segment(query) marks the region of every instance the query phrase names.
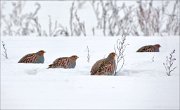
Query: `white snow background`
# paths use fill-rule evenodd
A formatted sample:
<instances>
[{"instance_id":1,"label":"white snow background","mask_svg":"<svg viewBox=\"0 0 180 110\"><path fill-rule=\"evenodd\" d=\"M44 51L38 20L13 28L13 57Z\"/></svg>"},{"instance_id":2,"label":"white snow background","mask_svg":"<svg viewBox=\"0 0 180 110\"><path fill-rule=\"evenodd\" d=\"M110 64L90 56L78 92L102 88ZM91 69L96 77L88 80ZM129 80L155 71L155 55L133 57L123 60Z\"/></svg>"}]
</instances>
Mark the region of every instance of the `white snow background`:
<instances>
[{"instance_id":1,"label":"white snow background","mask_svg":"<svg viewBox=\"0 0 180 110\"><path fill-rule=\"evenodd\" d=\"M91 31L87 31L87 37L51 37L19 36L1 36L1 41L4 41L8 55L8 59L6 59L1 55L1 103L0 109L179 109L179 36L150 36L146 37L142 36L127 36L126 44L127 42L129 44L125 52L125 64L118 76L90 76L90 70L92 66L96 61L105 57L111 52L113 52L116 41L119 37L114 37L106 36L108 37L98 36L102 34L96 32L96 36L93 36ZM41 4L41 9L38 13L39 20L44 30L48 30L48 15L50 15L54 21L57 20L65 27L69 27L69 8L71 5L70 1L59 2L57 1L43 1ZM56 58L73 55L75 54L79 56L75 69L47 69L48 65L52 63ZM45 64L18 64L19 59L27 54L36 52L42 49L46 51L45 56ZM87 7L91 7L89 4L85 4L79 12L78 10L78 14L86 24L86 29L91 30L94 25L97 22L93 11ZM172 72L171 76L167 76L163 64L166 60L166 56L175 49L176 51L174 56L176 60L173 65L178 67ZM150 45L153 44L161 44L160 52L150 53L136 53L137 49L145 45ZM34 9L36 1L29 1L24 5L26 6L22 13L30 12ZM12 12L8 5L12 5L7 3L5 11L2 11L2 15L4 13ZM87 45L90 50L90 63L87 62ZM1 44L1 54L3 53L3 48ZM172 10L173 5L170 5L170 12Z\"/></svg>"},{"instance_id":2,"label":"white snow background","mask_svg":"<svg viewBox=\"0 0 180 110\"><path fill-rule=\"evenodd\" d=\"M107 37L70 37L72 38L60 37L54 38L48 37L44 38L40 37L3 37L0 39L6 42L6 47L8 50L9 59L7 60L1 56L1 108L4 109L51 109L55 108L62 109L69 109L67 108L76 109L92 109L96 108L107 109L107 108L111 109L115 108L142 109L150 108L163 109L167 108L172 109L179 109L179 37L174 36L172 37L127 37L127 43L130 44L127 48L125 55L125 64L119 76L90 76L90 70L92 65L99 59L106 57L110 52L114 51L114 45L116 42L117 38ZM56 58L64 56L70 56L74 54L78 55L80 57L77 61L77 65L75 69L47 69L48 65L53 62ZM25 54L35 52L43 48L46 52L45 55L45 64L17 64L18 60ZM175 57L177 60L174 65L178 67L172 74L172 76L167 76L163 64L165 61L166 56L168 56L172 49L176 49ZM143 45L148 44L155 44L158 43L162 46L159 53L137 53L136 50ZM87 62L87 52L86 48L88 44L90 51L90 63ZM151 60L154 56L154 62Z\"/></svg>"}]
</instances>

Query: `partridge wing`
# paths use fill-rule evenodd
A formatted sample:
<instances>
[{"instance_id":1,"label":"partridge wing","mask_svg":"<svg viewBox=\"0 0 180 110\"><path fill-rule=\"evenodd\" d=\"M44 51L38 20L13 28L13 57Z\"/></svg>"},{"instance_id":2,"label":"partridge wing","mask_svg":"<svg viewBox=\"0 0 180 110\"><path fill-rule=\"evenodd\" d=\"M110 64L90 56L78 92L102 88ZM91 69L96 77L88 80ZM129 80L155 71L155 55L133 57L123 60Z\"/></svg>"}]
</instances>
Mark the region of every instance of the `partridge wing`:
<instances>
[{"instance_id":1,"label":"partridge wing","mask_svg":"<svg viewBox=\"0 0 180 110\"><path fill-rule=\"evenodd\" d=\"M146 52L155 52L155 47L153 46L148 46L150 47L146 49Z\"/></svg>"},{"instance_id":2,"label":"partridge wing","mask_svg":"<svg viewBox=\"0 0 180 110\"><path fill-rule=\"evenodd\" d=\"M57 58L53 63L53 64L57 63L62 60L67 58L69 57L60 57L62 58Z\"/></svg>"},{"instance_id":3,"label":"partridge wing","mask_svg":"<svg viewBox=\"0 0 180 110\"><path fill-rule=\"evenodd\" d=\"M144 46L137 50L137 52L148 52L152 50L152 45L147 45L149 46Z\"/></svg>"},{"instance_id":4,"label":"partridge wing","mask_svg":"<svg viewBox=\"0 0 180 110\"><path fill-rule=\"evenodd\" d=\"M97 72L97 75L112 75L114 72L114 68L115 70L114 64L111 62L106 62L102 64L99 68Z\"/></svg>"},{"instance_id":5,"label":"partridge wing","mask_svg":"<svg viewBox=\"0 0 180 110\"><path fill-rule=\"evenodd\" d=\"M91 75L95 75L99 69L102 64L103 66L104 59L100 59L102 60L99 60L92 66L91 71Z\"/></svg>"},{"instance_id":6,"label":"partridge wing","mask_svg":"<svg viewBox=\"0 0 180 110\"><path fill-rule=\"evenodd\" d=\"M37 60L37 55L34 53L30 54L28 54L24 56L24 57L20 59L18 63L35 63Z\"/></svg>"},{"instance_id":7,"label":"partridge wing","mask_svg":"<svg viewBox=\"0 0 180 110\"><path fill-rule=\"evenodd\" d=\"M62 58L60 58L56 59L53 63L54 66L57 67L68 68L69 63L69 59L66 57Z\"/></svg>"}]
</instances>

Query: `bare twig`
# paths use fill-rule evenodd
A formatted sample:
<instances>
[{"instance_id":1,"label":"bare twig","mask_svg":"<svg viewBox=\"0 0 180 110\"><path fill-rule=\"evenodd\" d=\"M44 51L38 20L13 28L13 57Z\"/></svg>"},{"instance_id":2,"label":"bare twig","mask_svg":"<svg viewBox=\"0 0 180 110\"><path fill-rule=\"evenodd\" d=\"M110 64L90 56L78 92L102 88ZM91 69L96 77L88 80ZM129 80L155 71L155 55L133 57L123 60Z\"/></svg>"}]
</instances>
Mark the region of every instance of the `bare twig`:
<instances>
[{"instance_id":1,"label":"bare twig","mask_svg":"<svg viewBox=\"0 0 180 110\"><path fill-rule=\"evenodd\" d=\"M80 28L77 30L80 30L79 34L80 33L82 32L85 37L86 35L85 23L83 21L83 24L80 20L80 19L77 14L77 10L75 13L75 17L77 21L77 24L79 24L75 26L78 26L74 28Z\"/></svg>"},{"instance_id":2,"label":"bare twig","mask_svg":"<svg viewBox=\"0 0 180 110\"><path fill-rule=\"evenodd\" d=\"M70 22L69 20L70 28L71 36L73 36L73 15L75 7L74 6L74 2L73 2L71 7L70 10Z\"/></svg>"},{"instance_id":3,"label":"bare twig","mask_svg":"<svg viewBox=\"0 0 180 110\"><path fill-rule=\"evenodd\" d=\"M85 37L86 35L86 33L85 22L80 21L80 18L77 13L78 8L75 6L75 2L73 2L71 7L70 10L70 22L69 20L70 28L71 36L75 36L73 35L78 36L80 36L82 33Z\"/></svg>"},{"instance_id":4,"label":"bare twig","mask_svg":"<svg viewBox=\"0 0 180 110\"><path fill-rule=\"evenodd\" d=\"M178 0L176 0L176 3L175 1L172 13L166 15L168 15L168 21L166 27L166 31L168 34L169 35L180 35L180 31L179 27L180 29L179 16L178 15L180 8L178 5L178 3L179 5Z\"/></svg>"},{"instance_id":5,"label":"bare twig","mask_svg":"<svg viewBox=\"0 0 180 110\"><path fill-rule=\"evenodd\" d=\"M92 31L94 37L95 35L95 28L93 26Z\"/></svg>"},{"instance_id":6,"label":"bare twig","mask_svg":"<svg viewBox=\"0 0 180 110\"><path fill-rule=\"evenodd\" d=\"M7 50L5 46L5 44L2 40L2 45L4 50L4 54L1 54L7 59L8 59Z\"/></svg>"},{"instance_id":7,"label":"bare twig","mask_svg":"<svg viewBox=\"0 0 180 110\"><path fill-rule=\"evenodd\" d=\"M132 27L132 22L134 17L133 12L133 6L131 6L127 7L124 3L120 8L117 4L116 0L109 1L105 1L102 0L98 1L94 1L92 2L92 6L96 16L98 22L97 26L98 28L96 29L101 29L104 36L108 35L111 36L117 36L122 35L124 30L130 27ZM120 15L121 11L123 11L124 15L124 17L121 13ZM137 35L137 32L136 33Z\"/></svg>"},{"instance_id":8,"label":"bare twig","mask_svg":"<svg viewBox=\"0 0 180 110\"><path fill-rule=\"evenodd\" d=\"M175 52L175 50L174 50L171 52L169 58L167 55L166 60L165 64L164 62L163 64L165 68L166 72L167 75L170 76L171 76L171 72L172 72L178 67L173 67L174 61L177 59L173 57L173 55Z\"/></svg>"},{"instance_id":9,"label":"bare twig","mask_svg":"<svg viewBox=\"0 0 180 110\"><path fill-rule=\"evenodd\" d=\"M126 39L126 36L128 35L124 34L123 34L121 38L122 39L119 39L117 40L115 46L114 44L114 49L117 56L116 60L116 64L115 71L114 75L118 75L116 74L123 68L125 60L124 57L125 56L124 53L128 44L125 43ZM122 63L120 67L119 68L119 64L122 60Z\"/></svg>"},{"instance_id":10,"label":"bare twig","mask_svg":"<svg viewBox=\"0 0 180 110\"><path fill-rule=\"evenodd\" d=\"M154 55L152 58L152 62L154 62Z\"/></svg>"},{"instance_id":11,"label":"bare twig","mask_svg":"<svg viewBox=\"0 0 180 110\"><path fill-rule=\"evenodd\" d=\"M40 23L38 21L38 17L34 18L33 19L35 23L35 27L37 31L38 35L38 36L42 36L42 31Z\"/></svg>"},{"instance_id":12,"label":"bare twig","mask_svg":"<svg viewBox=\"0 0 180 110\"><path fill-rule=\"evenodd\" d=\"M87 53L88 51L87 56L87 61L89 64L90 60L90 51L88 45L87 48Z\"/></svg>"},{"instance_id":13,"label":"bare twig","mask_svg":"<svg viewBox=\"0 0 180 110\"><path fill-rule=\"evenodd\" d=\"M91 4L92 4L93 10L96 16L97 22L98 22L96 27L101 29L102 27L102 20L100 19L102 19L100 15L100 8L99 10L100 6L100 4L97 0L97 2L94 0L93 0Z\"/></svg>"},{"instance_id":14,"label":"bare twig","mask_svg":"<svg viewBox=\"0 0 180 110\"><path fill-rule=\"evenodd\" d=\"M16 2L12 2L12 13L9 14L9 16L5 16L2 18L4 25L3 35L13 36L20 35L24 36L29 35L33 33L36 33L35 28L36 28L38 35L42 35L38 32L40 32L40 27L39 29L35 26L40 26L40 25L36 20L37 16L36 16L41 7L40 4L36 3L35 6L37 6L37 7L34 12L28 13L23 14L22 11L23 10L25 1L18 1ZM31 28L30 26L31 24Z\"/></svg>"},{"instance_id":15,"label":"bare twig","mask_svg":"<svg viewBox=\"0 0 180 110\"><path fill-rule=\"evenodd\" d=\"M179 0L172 1L174 4L171 12L169 11L170 7L169 6L170 2L166 0L167 1L161 1L162 5L160 6L154 6L153 4L154 0L150 0L145 2L142 0L140 0L136 3L139 5L127 5L124 3L120 6L117 0L100 0L96 1L94 0L90 1L92 6L92 10L94 11L97 22L92 30L86 30L85 23L78 14L77 11L84 5L85 1L73 1L70 10L69 27L60 27L58 21L52 22L49 16L49 30L45 31L40 23L40 20L38 16L38 12L40 11L41 7L40 3L36 3L33 11L28 13L23 13L25 1L21 1L17 1L9 2L12 3L12 12L8 13L2 13L1 20L2 18L1 28L3 36L28 36L33 34L40 36L58 36L62 35L67 36L71 35L72 36L81 36L79 35L87 36L87 32L92 31L93 35L95 35L96 28L100 30L102 35L107 36L121 36L124 30L128 28L133 28L127 35L133 35L138 36L143 35L147 36L164 35L180 35L180 31L179 12L180 8L179 4ZM2 5L1 11L5 9L5 5ZM69 28L69 33L68 31Z\"/></svg>"},{"instance_id":16,"label":"bare twig","mask_svg":"<svg viewBox=\"0 0 180 110\"><path fill-rule=\"evenodd\" d=\"M63 27L60 23L59 25L57 19L54 23L54 26L52 20L51 21L51 16L49 16L49 36L51 36L55 37L60 35L69 36L69 32L68 32L67 28Z\"/></svg>"}]
</instances>

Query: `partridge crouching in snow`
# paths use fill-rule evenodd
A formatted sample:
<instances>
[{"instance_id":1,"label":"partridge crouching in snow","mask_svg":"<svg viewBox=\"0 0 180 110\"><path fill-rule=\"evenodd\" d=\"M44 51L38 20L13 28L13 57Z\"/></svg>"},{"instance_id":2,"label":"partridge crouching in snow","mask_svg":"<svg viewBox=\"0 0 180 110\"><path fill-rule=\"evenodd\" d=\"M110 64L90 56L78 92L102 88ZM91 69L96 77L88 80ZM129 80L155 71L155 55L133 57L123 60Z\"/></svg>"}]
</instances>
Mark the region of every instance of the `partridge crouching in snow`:
<instances>
[{"instance_id":1,"label":"partridge crouching in snow","mask_svg":"<svg viewBox=\"0 0 180 110\"><path fill-rule=\"evenodd\" d=\"M107 58L99 60L93 65L90 72L91 72L91 75L113 75L115 71L116 64L115 63L115 58L116 54L113 52L109 54Z\"/></svg>"},{"instance_id":2,"label":"partridge crouching in snow","mask_svg":"<svg viewBox=\"0 0 180 110\"><path fill-rule=\"evenodd\" d=\"M43 50L41 50L35 53L31 53L26 55L20 59L18 63L44 63L44 55L45 51Z\"/></svg>"},{"instance_id":3,"label":"partridge crouching in snow","mask_svg":"<svg viewBox=\"0 0 180 110\"><path fill-rule=\"evenodd\" d=\"M144 46L137 50L137 52L159 52L159 48L162 47L158 44L154 44L156 45L150 45Z\"/></svg>"},{"instance_id":4,"label":"partridge crouching in snow","mask_svg":"<svg viewBox=\"0 0 180 110\"><path fill-rule=\"evenodd\" d=\"M76 61L79 57L75 55L74 55L70 57L62 57L57 59L51 64L50 64L48 68L66 68L64 69L71 68L75 68L76 64Z\"/></svg>"}]
</instances>

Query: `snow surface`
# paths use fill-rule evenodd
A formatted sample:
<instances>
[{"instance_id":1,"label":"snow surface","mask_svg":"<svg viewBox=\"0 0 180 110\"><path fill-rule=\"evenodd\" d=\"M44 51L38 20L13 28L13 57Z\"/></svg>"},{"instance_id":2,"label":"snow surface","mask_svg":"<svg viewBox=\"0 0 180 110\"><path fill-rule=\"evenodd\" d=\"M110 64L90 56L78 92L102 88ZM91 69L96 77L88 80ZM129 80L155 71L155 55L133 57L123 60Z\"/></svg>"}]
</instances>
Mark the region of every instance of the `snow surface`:
<instances>
[{"instance_id":1,"label":"snow surface","mask_svg":"<svg viewBox=\"0 0 180 110\"><path fill-rule=\"evenodd\" d=\"M125 53L125 64L118 76L90 76L90 70L92 65L99 59L106 57L110 52L114 51L114 45L119 37L100 37L95 37L1 37L1 39L6 45L9 59L6 59L1 55L1 109L76 109L149 109L179 109L179 36L161 37L134 37L128 36L127 39L128 46ZM48 65L53 62L57 57L70 56L74 54L78 55L80 57L77 61L77 65L75 69L47 69ZM19 59L25 55L25 54L35 52L42 49L45 50L45 64L18 64ZM177 50L174 57L178 60L173 64L178 67L172 74L172 76L167 76L163 64L165 62L166 58L173 49ZM157 44L158 42L161 46L159 53L137 53L136 50L144 45L153 44ZM90 50L90 63L87 62L87 45ZM1 54L4 53L1 45Z\"/></svg>"}]
</instances>

